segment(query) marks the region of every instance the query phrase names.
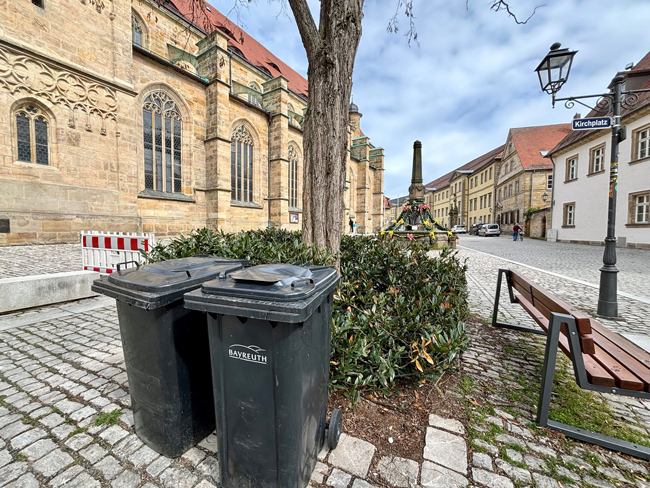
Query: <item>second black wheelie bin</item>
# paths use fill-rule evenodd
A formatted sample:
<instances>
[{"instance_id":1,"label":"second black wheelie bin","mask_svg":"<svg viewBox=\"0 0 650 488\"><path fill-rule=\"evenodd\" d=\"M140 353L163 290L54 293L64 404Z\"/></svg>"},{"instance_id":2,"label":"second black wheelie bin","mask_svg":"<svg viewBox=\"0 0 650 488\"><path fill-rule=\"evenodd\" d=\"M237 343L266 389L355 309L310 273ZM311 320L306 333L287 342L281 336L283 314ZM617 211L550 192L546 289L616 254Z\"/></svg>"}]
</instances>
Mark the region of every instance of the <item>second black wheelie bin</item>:
<instances>
[{"instance_id":1,"label":"second black wheelie bin","mask_svg":"<svg viewBox=\"0 0 650 488\"><path fill-rule=\"evenodd\" d=\"M136 433L153 450L168 457L178 457L215 430L215 425L210 356L205 315L183 307L183 294L199 287L204 282L240 269L250 262L207 256L194 256L125 269L118 268L116 272L94 281L92 290L116 299L117 310Z\"/></svg>"},{"instance_id":2,"label":"second black wheelie bin","mask_svg":"<svg viewBox=\"0 0 650 488\"><path fill-rule=\"evenodd\" d=\"M328 424L327 409L333 293L340 279L334 267L303 266L272 264L243 269L204 283L201 289L185 294L185 306L195 310L207 312L214 390L221 486L225 488L304 488L308 483L327 433L328 445L335 448L341 429L340 410L334 410Z\"/></svg>"}]
</instances>

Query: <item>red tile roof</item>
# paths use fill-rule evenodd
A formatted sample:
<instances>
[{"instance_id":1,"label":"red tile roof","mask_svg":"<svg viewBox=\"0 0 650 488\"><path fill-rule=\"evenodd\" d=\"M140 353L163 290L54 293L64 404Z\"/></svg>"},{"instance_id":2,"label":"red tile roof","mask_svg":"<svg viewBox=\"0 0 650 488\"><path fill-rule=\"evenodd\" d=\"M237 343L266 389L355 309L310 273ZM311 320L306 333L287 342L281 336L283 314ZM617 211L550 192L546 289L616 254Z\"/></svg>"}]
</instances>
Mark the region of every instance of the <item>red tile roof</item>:
<instances>
[{"instance_id":1,"label":"red tile roof","mask_svg":"<svg viewBox=\"0 0 650 488\"><path fill-rule=\"evenodd\" d=\"M559 142L572 132L571 124L556 124L556 125L516 128L511 129L509 137L511 137L521 163L524 169L548 169L552 168L551 160L542 156L541 151L549 151L555 147Z\"/></svg>"},{"instance_id":2,"label":"red tile roof","mask_svg":"<svg viewBox=\"0 0 650 488\"><path fill-rule=\"evenodd\" d=\"M504 144L475 159L437 179L425 185L425 188L430 189L436 188L438 190L445 188L449 185L451 178L457 170L477 170L490 163L495 158L501 157L504 148Z\"/></svg>"},{"instance_id":3,"label":"red tile roof","mask_svg":"<svg viewBox=\"0 0 650 488\"><path fill-rule=\"evenodd\" d=\"M505 145L502 145L486 153L456 169L459 170L464 170L462 171L470 170L475 171L480 169L486 165L490 163L495 159L501 157Z\"/></svg>"},{"instance_id":4,"label":"red tile roof","mask_svg":"<svg viewBox=\"0 0 650 488\"><path fill-rule=\"evenodd\" d=\"M598 131L592 130L590 131L573 131L558 143L550 152L551 155L558 152L562 149L587 137ZM639 93L639 99L636 105L630 109L622 108L621 112L622 118L650 104L650 93ZM648 52L631 71L622 74L632 74L636 73L640 76L642 71L650 70L650 52ZM593 110L588 113L587 117L597 117L607 115ZM650 79L641 87L644 89L650 88Z\"/></svg>"},{"instance_id":5,"label":"red tile roof","mask_svg":"<svg viewBox=\"0 0 650 488\"><path fill-rule=\"evenodd\" d=\"M454 170L425 185L425 188L431 190L435 188L436 191L440 190L449 186L450 180L455 171Z\"/></svg>"},{"instance_id":6,"label":"red tile roof","mask_svg":"<svg viewBox=\"0 0 650 488\"><path fill-rule=\"evenodd\" d=\"M228 37L228 47L241 54L249 63L270 73L271 77L284 76L288 81L288 86L290 90L307 98L308 88L307 80L294 70L270 52L266 48L204 0L197 0L203 3L203 8L196 8L194 3L196 0L168 0L167 6L175 10L193 25L208 33L218 29Z\"/></svg>"}]
</instances>

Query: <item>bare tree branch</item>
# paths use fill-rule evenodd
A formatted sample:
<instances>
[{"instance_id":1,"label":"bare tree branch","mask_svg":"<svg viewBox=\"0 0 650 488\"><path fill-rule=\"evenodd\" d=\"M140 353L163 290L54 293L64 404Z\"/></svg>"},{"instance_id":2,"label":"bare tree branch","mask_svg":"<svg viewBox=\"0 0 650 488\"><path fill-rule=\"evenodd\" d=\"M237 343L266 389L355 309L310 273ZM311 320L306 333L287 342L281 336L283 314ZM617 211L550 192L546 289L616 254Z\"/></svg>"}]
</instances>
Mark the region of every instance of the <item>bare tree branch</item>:
<instances>
[{"instance_id":1,"label":"bare tree branch","mask_svg":"<svg viewBox=\"0 0 650 488\"><path fill-rule=\"evenodd\" d=\"M504 0L491 0L490 9L496 12L498 12L505 9L509 16L513 18L516 23L522 25L527 23L535 14L537 9L546 6L545 4L536 6L530 16L523 21L521 21L517 18L516 14L512 12L508 3Z\"/></svg>"},{"instance_id":2,"label":"bare tree branch","mask_svg":"<svg viewBox=\"0 0 650 488\"><path fill-rule=\"evenodd\" d=\"M317 51L319 43L319 33L312 15L306 0L289 0L289 3L294 15L306 52L308 59L309 60L313 59Z\"/></svg>"},{"instance_id":3,"label":"bare tree branch","mask_svg":"<svg viewBox=\"0 0 650 488\"><path fill-rule=\"evenodd\" d=\"M405 35L407 39L407 45L411 46L412 40L419 46L417 31L415 27L415 17L413 11L413 0L397 0L396 10L394 15L391 18L387 27L387 32L391 33L395 33L399 32L399 22L398 18L400 14L401 9L404 8L404 15L409 19L409 29Z\"/></svg>"}]
</instances>

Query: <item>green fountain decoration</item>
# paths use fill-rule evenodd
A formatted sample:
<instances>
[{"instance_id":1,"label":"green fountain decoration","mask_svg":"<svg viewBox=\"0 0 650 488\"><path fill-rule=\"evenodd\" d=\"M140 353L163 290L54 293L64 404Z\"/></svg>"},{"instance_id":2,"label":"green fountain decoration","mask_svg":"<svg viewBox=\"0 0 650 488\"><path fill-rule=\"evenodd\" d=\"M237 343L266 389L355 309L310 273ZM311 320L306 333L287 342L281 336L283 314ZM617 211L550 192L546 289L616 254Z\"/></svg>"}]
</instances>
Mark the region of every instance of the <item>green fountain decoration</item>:
<instances>
[{"instance_id":1,"label":"green fountain decoration","mask_svg":"<svg viewBox=\"0 0 650 488\"><path fill-rule=\"evenodd\" d=\"M403 207L399 217L385 230L380 233L386 238L396 238L414 241L426 241L435 248L451 247L456 248L456 236L447 229L439 224L433 217L431 213L430 205L425 203L424 194L425 190L422 177L422 145L420 141L415 141L413 146L414 150L411 184L409 188L409 200Z\"/></svg>"}]
</instances>

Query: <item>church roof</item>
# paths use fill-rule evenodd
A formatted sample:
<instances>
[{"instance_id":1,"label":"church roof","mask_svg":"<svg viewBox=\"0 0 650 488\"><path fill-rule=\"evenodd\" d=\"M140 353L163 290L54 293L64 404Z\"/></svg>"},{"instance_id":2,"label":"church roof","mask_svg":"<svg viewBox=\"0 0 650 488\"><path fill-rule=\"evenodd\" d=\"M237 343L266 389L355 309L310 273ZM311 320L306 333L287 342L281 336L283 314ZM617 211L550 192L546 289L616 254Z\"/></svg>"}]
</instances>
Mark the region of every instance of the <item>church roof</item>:
<instances>
[{"instance_id":1,"label":"church roof","mask_svg":"<svg viewBox=\"0 0 650 488\"><path fill-rule=\"evenodd\" d=\"M208 33L218 29L228 38L228 48L271 77L284 76L288 81L288 86L290 90L307 98L308 88L307 80L281 60L275 56L261 44L216 9L204 0L168 0L168 6L175 10L184 18L194 26ZM196 2L202 2L203 8L197 8Z\"/></svg>"}]
</instances>

